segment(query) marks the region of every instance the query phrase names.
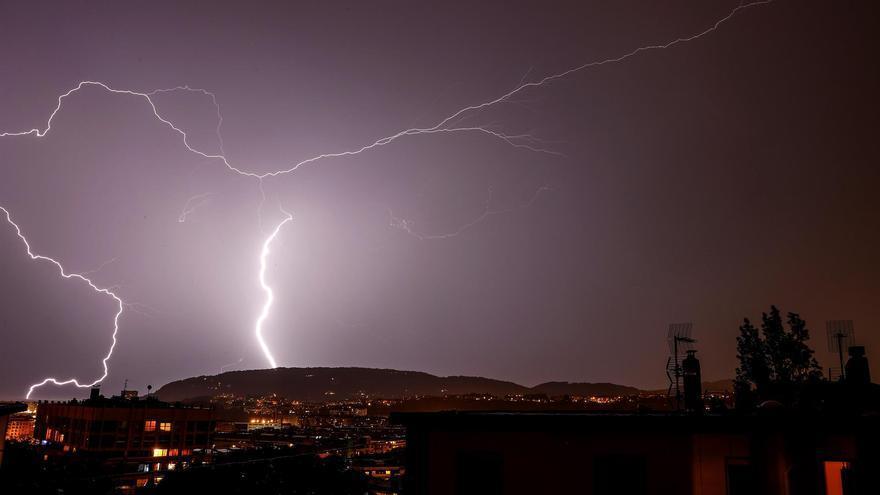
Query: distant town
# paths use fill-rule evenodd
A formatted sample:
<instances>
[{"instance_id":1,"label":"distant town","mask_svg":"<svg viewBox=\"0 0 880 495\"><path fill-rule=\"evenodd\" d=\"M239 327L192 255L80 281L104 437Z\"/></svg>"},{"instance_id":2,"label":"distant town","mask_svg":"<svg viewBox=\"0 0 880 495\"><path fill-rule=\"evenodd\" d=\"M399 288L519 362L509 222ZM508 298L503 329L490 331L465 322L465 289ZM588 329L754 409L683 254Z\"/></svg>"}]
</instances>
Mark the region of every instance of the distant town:
<instances>
[{"instance_id":1,"label":"distant town","mask_svg":"<svg viewBox=\"0 0 880 495\"><path fill-rule=\"evenodd\" d=\"M814 356L802 318L774 307L762 316L761 331L745 318L737 342L736 379L704 382L690 324L670 324L666 389L650 391L609 383L548 382L532 387L480 377L457 376L441 377L422 372L364 368L278 368L229 372L174 381L146 393L126 388L114 394L93 386L87 399L0 404L0 489L43 493L251 493L262 488L277 493L396 495L446 493L473 495L512 493L568 493L581 482L579 460L586 459L593 494L701 493L850 495L876 493L880 460L880 385L872 384L865 346L854 345L850 321L827 322L828 341L838 352L840 367L825 373Z\"/></svg>"},{"instance_id":2,"label":"distant town","mask_svg":"<svg viewBox=\"0 0 880 495\"><path fill-rule=\"evenodd\" d=\"M266 369L191 379L217 391L216 395L171 402L161 400L162 390L175 390L175 383L149 395L126 389L107 397L100 388L94 388L89 399L65 401L37 401L17 406L23 410L7 415L5 465L23 473L38 466L45 486L119 490L156 489L167 481L188 477L206 467L238 466L243 460L312 458L314 462L326 464L327 483L343 482L372 495L400 494L405 467L406 427L389 420L394 414L449 411L531 411L536 412L671 411L674 407L665 390L611 395L598 392L589 395L533 393L517 393L500 396L483 392L385 397L359 391L346 398L337 398L335 393L327 390L324 400L305 401L274 393L255 395L225 392L224 376L243 379L266 374ZM427 374L386 370L320 368L310 369L269 370L273 373L295 373L309 378L329 374L350 378L352 374L422 376ZM725 389L705 393L709 406L723 411L733 406L731 393ZM609 384L555 384L554 389L631 390ZM70 475L76 465L89 472L79 479ZM484 379L470 378L476 388Z\"/></svg>"}]
</instances>

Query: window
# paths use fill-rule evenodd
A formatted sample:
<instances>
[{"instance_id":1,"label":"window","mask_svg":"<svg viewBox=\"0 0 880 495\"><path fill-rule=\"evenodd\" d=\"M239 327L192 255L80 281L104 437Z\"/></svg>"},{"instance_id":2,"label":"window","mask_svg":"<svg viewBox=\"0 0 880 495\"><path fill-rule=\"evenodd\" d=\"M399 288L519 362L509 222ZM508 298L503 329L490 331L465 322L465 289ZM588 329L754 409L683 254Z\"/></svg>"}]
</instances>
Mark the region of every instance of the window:
<instances>
[{"instance_id":1,"label":"window","mask_svg":"<svg viewBox=\"0 0 880 495\"><path fill-rule=\"evenodd\" d=\"M633 455L611 455L597 457L594 461L593 471L594 491L595 495L642 495L647 494L647 463L645 457Z\"/></svg>"},{"instance_id":2,"label":"window","mask_svg":"<svg viewBox=\"0 0 880 495\"><path fill-rule=\"evenodd\" d=\"M150 431L148 432L156 431L157 424L157 420L146 420L144 424L144 431Z\"/></svg>"},{"instance_id":3,"label":"window","mask_svg":"<svg viewBox=\"0 0 880 495\"><path fill-rule=\"evenodd\" d=\"M159 425L161 431L168 432L170 432L172 428L172 423L170 422L161 422Z\"/></svg>"},{"instance_id":4,"label":"window","mask_svg":"<svg viewBox=\"0 0 880 495\"><path fill-rule=\"evenodd\" d=\"M163 457L167 456L167 449L161 448L154 448L153 451L153 457Z\"/></svg>"}]
</instances>

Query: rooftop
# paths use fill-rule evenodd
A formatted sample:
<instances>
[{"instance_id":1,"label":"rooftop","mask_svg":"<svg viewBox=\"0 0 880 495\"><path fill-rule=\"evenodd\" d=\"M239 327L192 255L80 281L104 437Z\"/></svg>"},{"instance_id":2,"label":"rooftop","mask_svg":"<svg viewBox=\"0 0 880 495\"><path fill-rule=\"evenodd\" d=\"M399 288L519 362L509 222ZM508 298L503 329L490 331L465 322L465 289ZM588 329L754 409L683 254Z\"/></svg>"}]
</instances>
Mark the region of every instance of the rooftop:
<instances>
[{"instance_id":1,"label":"rooftop","mask_svg":"<svg viewBox=\"0 0 880 495\"><path fill-rule=\"evenodd\" d=\"M27 410L27 405L23 403L8 403L6 404L0 404L0 416L8 415Z\"/></svg>"},{"instance_id":2,"label":"rooftop","mask_svg":"<svg viewBox=\"0 0 880 495\"><path fill-rule=\"evenodd\" d=\"M158 408L179 409L212 409L207 407L187 405L179 402L171 403L161 401L153 397L141 398L136 397L130 398L118 396L114 396L109 398L102 396L80 400L75 399L67 401L42 401L38 404L52 404L101 408L131 408L154 409Z\"/></svg>"},{"instance_id":3,"label":"rooftop","mask_svg":"<svg viewBox=\"0 0 880 495\"><path fill-rule=\"evenodd\" d=\"M774 410L759 414L722 414L688 415L677 413L639 413L635 412L543 411L532 412L486 411L405 412L391 413L389 422L412 427L437 430L524 431L628 431L701 432L734 432L739 431L809 429L814 432L850 431L863 428L877 428L878 415L849 415L845 416L810 414Z\"/></svg>"}]
</instances>

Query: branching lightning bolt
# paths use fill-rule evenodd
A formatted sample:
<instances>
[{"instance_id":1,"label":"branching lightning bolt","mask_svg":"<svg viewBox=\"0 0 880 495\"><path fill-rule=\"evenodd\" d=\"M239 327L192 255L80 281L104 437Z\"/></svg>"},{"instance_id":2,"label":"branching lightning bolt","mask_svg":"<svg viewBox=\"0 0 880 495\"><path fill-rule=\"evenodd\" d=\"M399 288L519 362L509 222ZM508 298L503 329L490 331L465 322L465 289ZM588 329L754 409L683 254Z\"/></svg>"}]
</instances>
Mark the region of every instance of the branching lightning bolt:
<instances>
[{"instance_id":1,"label":"branching lightning bolt","mask_svg":"<svg viewBox=\"0 0 880 495\"><path fill-rule=\"evenodd\" d=\"M467 230L479 224L493 216L512 212L530 207L538 198L541 193L551 189L547 186L543 186L536 190L536 191L528 201L519 205L509 208L494 210L491 207L493 191L490 187L487 197L484 210L480 215L453 231L444 233L434 234L425 234L414 229L415 222L399 217L395 216L393 212L389 209L390 222L391 226L399 229L420 240L427 240L446 239L459 236Z\"/></svg>"},{"instance_id":2,"label":"branching lightning bolt","mask_svg":"<svg viewBox=\"0 0 880 495\"><path fill-rule=\"evenodd\" d=\"M230 363L225 364L221 366L219 370L219 374L223 374L226 369L237 365L243 362L244 358L242 357L237 360L237 361Z\"/></svg>"},{"instance_id":3,"label":"branching lightning bolt","mask_svg":"<svg viewBox=\"0 0 880 495\"><path fill-rule=\"evenodd\" d=\"M145 92L113 88L105 83L97 81L82 81L73 88L58 96L56 107L51 113L44 129L34 128L26 131L2 132L0 137L23 136L31 135L44 138L51 130L53 120L62 107L63 100L87 86L96 86L110 93L140 97L147 101L155 118L180 135L187 150L205 158L220 160L232 171L245 176L261 179L291 173L308 164L326 159L356 155L386 145L403 137L428 134L470 132L482 133L502 140L514 146L551 154L558 154L551 150L542 149L520 141L531 136L521 135L510 135L481 126L455 126L455 122L469 112L477 111L499 104L528 89L539 87L587 69L621 62L644 52L666 49L701 38L715 31L742 10L752 7L770 3L774 0L760 0L739 5L707 28L690 36L677 38L666 43L641 46L619 56L585 63L558 73L546 76L539 80L521 83L511 90L493 99L461 108L430 127L414 127L380 138L369 144L350 150L319 154L295 163L289 167L269 172L260 173L244 170L233 165L222 151L223 145L221 137L219 154L199 150L189 144L187 133L160 114L153 97L158 94L179 90L183 90L202 93L211 97L217 109L218 121L217 132L219 137L222 118L215 94L207 90L182 86Z\"/></svg>"},{"instance_id":4,"label":"branching lightning bolt","mask_svg":"<svg viewBox=\"0 0 880 495\"><path fill-rule=\"evenodd\" d=\"M228 169L240 175L258 179L263 179L293 172L303 166L319 160L357 155L369 150L386 145L404 136L432 134L471 132L482 133L499 139L515 147L528 149L536 152L555 154L559 153L534 146L529 141L530 136L518 135L509 135L486 127L476 126L459 127L446 125L464 111L463 110L446 119L440 124L431 128L419 129L415 128L401 131L393 135L381 138L372 143L353 150L321 154L303 160L287 168L270 172L260 173L244 170L232 164L222 152L220 154L202 151L192 146L189 142L188 133L161 115L153 98L160 91L172 91L170 90L159 90L145 93L131 90L116 89L103 82L95 81L81 81L75 87L57 97L57 104L50 116L44 129L34 128L26 131L8 132L0 133L0 137L29 136L44 137L52 130L52 122L62 107L64 99L88 86L96 86L110 93L140 97L146 100L155 118L181 136L185 149L204 158L220 160ZM212 95L213 93L203 90L197 90Z\"/></svg>"},{"instance_id":5,"label":"branching lightning bolt","mask_svg":"<svg viewBox=\"0 0 880 495\"><path fill-rule=\"evenodd\" d=\"M75 279L86 283L94 291L111 297L117 303L117 311L113 320L112 343L106 355L102 360L103 372L100 377L89 383L80 383L76 378L70 378L62 381L52 377L48 377L38 383L31 385L26 395L28 399L35 389L49 383L60 386L72 384L81 388L86 388L96 385L101 382L108 376L109 370L108 362L117 344L117 335L119 328L119 320L123 312L125 304L121 298L110 289L98 287L92 280L79 273L68 273L60 262L52 258L34 253L27 239L23 234L18 224L14 222L10 213L5 207L0 206L0 210L4 213L6 220L14 229L18 237L25 246L27 255L34 261L45 261L55 265L62 277L66 279Z\"/></svg>"},{"instance_id":6,"label":"branching lightning bolt","mask_svg":"<svg viewBox=\"0 0 880 495\"><path fill-rule=\"evenodd\" d=\"M713 32L744 9L771 3L774 0L759 0L740 4L708 27L690 36L680 37L664 43L641 46L616 57L588 62L531 82L525 82L528 74L513 89L492 99L461 108L429 127L412 127L375 140L368 144L348 150L324 153L310 157L276 170L262 173L243 169L234 165L227 159L220 130L223 120L215 94L208 90L183 86L146 92L114 88L101 81L82 81L71 89L57 97L57 105L50 115L44 128L34 128L26 131L0 132L0 137L28 136L45 137L51 130L53 120L61 109L64 99L88 86L98 87L112 94L142 98L148 103L154 117L181 137L184 147L190 152L207 159L219 160L231 171L239 175L256 179L262 184L263 179L289 174L306 165L328 159L354 156L384 146L404 137L448 133L479 133L500 140L509 145L535 152L557 155L556 151L544 148L539 140L528 134L510 135L489 126L461 125L463 121L488 108L503 103L516 103L514 97L532 88L538 88L587 69L623 62L644 52L664 50L699 39ZM173 91L186 91L200 93L210 97L217 111L218 123L216 129L220 153L203 151L192 146L185 131L160 114L153 97ZM120 307L114 320L113 344L103 361L104 373L101 378L90 384L83 385L72 379L60 382L52 377L30 387L28 397L35 388L48 383L59 385L74 384L79 387L87 387L101 382L107 375L107 362L115 347L119 318L125 305L112 291L95 286L89 279L79 274L67 274L56 260L31 253L29 245L18 227L11 219L9 212L4 208L8 222L14 226L19 236L25 243L32 259L46 260L55 264L65 278L77 278L88 283L94 290L113 297ZM255 331L259 343L272 367L276 367L276 363L262 337L262 324L268 316L274 297L272 290L265 282L266 260L272 243L282 226L293 219L288 213L287 218L281 222L264 242L260 258L260 283L267 296L263 309L257 320ZM446 238L456 235L491 216L503 211L491 211L488 206L484 213L453 233L429 235L417 233L411 227L412 223L392 216L393 224L420 239ZM183 222L205 197L196 196L187 202L178 220Z\"/></svg>"},{"instance_id":7,"label":"branching lightning bolt","mask_svg":"<svg viewBox=\"0 0 880 495\"><path fill-rule=\"evenodd\" d=\"M178 223L184 223L189 215L201 206L210 201L210 196L214 194L209 192L208 193L204 193L193 196L187 200L178 218Z\"/></svg>"},{"instance_id":8,"label":"branching lightning bolt","mask_svg":"<svg viewBox=\"0 0 880 495\"><path fill-rule=\"evenodd\" d=\"M79 274L84 276L89 275L93 275L99 272L109 265L114 263L118 261L118 257L115 257L100 264L97 268L91 270L79 272Z\"/></svg>"},{"instance_id":9,"label":"branching lightning bolt","mask_svg":"<svg viewBox=\"0 0 880 495\"><path fill-rule=\"evenodd\" d=\"M293 220L293 216L285 211L286 217L275 228L269 236L264 240L260 254L259 275L259 283L266 296L262 310L255 324L255 334L259 344L271 368L277 368L277 364L273 356L263 338L262 332L263 328L263 324L268 317L270 309L274 302L274 290L266 283L266 277L267 259L270 253L271 245L284 225Z\"/></svg>"}]
</instances>

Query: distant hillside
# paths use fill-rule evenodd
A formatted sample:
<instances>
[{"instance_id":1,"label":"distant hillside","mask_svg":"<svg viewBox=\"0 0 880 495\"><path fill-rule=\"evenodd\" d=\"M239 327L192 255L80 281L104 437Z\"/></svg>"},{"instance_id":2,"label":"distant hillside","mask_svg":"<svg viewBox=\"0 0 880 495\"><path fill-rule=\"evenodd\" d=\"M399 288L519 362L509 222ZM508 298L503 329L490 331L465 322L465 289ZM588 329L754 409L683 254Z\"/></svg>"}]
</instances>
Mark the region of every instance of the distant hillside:
<instances>
[{"instance_id":1,"label":"distant hillside","mask_svg":"<svg viewBox=\"0 0 880 495\"><path fill-rule=\"evenodd\" d=\"M365 368L279 368L262 370L235 371L212 376L201 376L172 382L161 387L156 394L161 400L178 401L227 393L243 396L255 396L275 393L286 398L307 401L319 401L335 398L343 399L359 397L362 393L373 397L396 398L418 395L429 395L487 393L499 396L528 393L530 389L514 383L478 377L455 376L440 377L420 372Z\"/></svg>"},{"instance_id":2,"label":"distant hillside","mask_svg":"<svg viewBox=\"0 0 880 495\"><path fill-rule=\"evenodd\" d=\"M231 393L238 396L257 396L275 393L286 398L305 401L321 401L334 398L341 399L355 398L364 393L372 397L396 398L409 397L416 395L427 396L457 395L477 393L484 393L502 397L506 395L543 393L549 396L574 395L623 395L640 393L637 388L607 383L583 383L549 382L531 388L510 382L479 377L458 376L440 377L422 372L350 367L342 368L284 368L227 372L219 375L195 377L172 382L161 387L155 393L160 399L168 401L183 401L214 396L223 393Z\"/></svg>"}]
</instances>

